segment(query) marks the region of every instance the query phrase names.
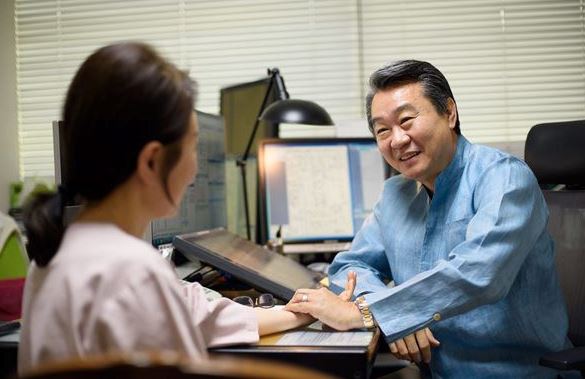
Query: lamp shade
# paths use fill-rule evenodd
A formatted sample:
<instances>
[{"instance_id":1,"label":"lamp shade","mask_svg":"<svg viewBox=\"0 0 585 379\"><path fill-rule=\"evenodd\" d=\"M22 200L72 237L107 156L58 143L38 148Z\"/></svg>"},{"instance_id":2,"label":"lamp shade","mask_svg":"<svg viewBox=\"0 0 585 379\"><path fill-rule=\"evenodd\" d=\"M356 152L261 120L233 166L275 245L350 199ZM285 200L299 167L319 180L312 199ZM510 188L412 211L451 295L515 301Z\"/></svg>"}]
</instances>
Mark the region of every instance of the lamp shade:
<instances>
[{"instance_id":1,"label":"lamp shade","mask_svg":"<svg viewBox=\"0 0 585 379\"><path fill-rule=\"evenodd\" d=\"M308 101L295 99L285 99L273 103L265 109L259 118L264 121L277 124L278 123L306 124L315 125L333 125L333 121L327 111L316 103Z\"/></svg>"}]
</instances>

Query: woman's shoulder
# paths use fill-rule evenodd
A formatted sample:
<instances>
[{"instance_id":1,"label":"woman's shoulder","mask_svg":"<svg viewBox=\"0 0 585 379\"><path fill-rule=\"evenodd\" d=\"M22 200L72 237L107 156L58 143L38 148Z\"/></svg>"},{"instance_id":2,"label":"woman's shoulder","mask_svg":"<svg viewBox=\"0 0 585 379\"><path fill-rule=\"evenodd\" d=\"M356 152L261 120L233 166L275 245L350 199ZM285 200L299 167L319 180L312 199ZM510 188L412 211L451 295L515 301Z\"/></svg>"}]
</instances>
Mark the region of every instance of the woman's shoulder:
<instances>
[{"instance_id":1,"label":"woman's shoulder","mask_svg":"<svg viewBox=\"0 0 585 379\"><path fill-rule=\"evenodd\" d=\"M167 275L173 272L168 262L146 241L126 233L114 225L110 224L88 223L74 223L67 229L58 253L54 260L56 265L72 266L81 271L86 271L86 274L105 272L120 275L145 271L162 273Z\"/></svg>"}]
</instances>

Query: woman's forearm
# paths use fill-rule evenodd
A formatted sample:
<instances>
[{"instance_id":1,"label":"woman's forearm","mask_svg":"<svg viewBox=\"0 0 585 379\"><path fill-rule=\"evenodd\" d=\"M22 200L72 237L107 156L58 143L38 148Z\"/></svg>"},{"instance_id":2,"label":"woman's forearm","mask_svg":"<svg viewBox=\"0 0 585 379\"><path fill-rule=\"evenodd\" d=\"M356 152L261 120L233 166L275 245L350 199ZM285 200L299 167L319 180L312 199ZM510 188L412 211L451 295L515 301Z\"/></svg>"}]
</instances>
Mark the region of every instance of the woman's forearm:
<instances>
[{"instance_id":1,"label":"woman's forearm","mask_svg":"<svg viewBox=\"0 0 585 379\"><path fill-rule=\"evenodd\" d=\"M258 321L258 325L259 335L261 336L298 327L304 325L308 324L314 320L310 315L303 314L282 310L258 308L254 308Z\"/></svg>"}]
</instances>

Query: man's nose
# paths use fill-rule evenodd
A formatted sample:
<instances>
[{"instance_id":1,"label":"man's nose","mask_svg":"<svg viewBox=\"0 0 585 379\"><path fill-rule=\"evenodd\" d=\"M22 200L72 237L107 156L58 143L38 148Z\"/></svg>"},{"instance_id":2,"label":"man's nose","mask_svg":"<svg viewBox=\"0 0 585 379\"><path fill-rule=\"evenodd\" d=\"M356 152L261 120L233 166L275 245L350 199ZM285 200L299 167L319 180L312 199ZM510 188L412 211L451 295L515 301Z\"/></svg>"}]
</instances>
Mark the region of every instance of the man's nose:
<instances>
[{"instance_id":1,"label":"man's nose","mask_svg":"<svg viewBox=\"0 0 585 379\"><path fill-rule=\"evenodd\" d=\"M403 130L399 128L394 128L393 131L391 146L392 149L399 149L405 146L406 145L410 142L410 138L408 134Z\"/></svg>"}]
</instances>

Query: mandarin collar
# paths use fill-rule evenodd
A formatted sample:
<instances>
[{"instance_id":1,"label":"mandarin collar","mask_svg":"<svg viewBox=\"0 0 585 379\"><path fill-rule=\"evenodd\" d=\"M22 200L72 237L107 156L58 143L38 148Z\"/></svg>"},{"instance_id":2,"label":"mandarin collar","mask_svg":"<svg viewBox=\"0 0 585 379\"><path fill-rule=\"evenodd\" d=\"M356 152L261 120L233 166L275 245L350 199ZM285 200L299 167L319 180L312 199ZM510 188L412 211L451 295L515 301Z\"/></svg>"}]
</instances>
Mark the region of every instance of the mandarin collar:
<instances>
[{"instance_id":1,"label":"mandarin collar","mask_svg":"<svg viewBox=\"0 0 585 379\"><path fill-rule=\"evenodd\" d=\"M466 151L470 143L463 135L457 135L456 151L451 161L443 171L438 176L435 182L435 187L434 196L440 195L444 188L449 189L451 183L459 179L465 166L465 159Z\"/></svg>"}]
</instances>

